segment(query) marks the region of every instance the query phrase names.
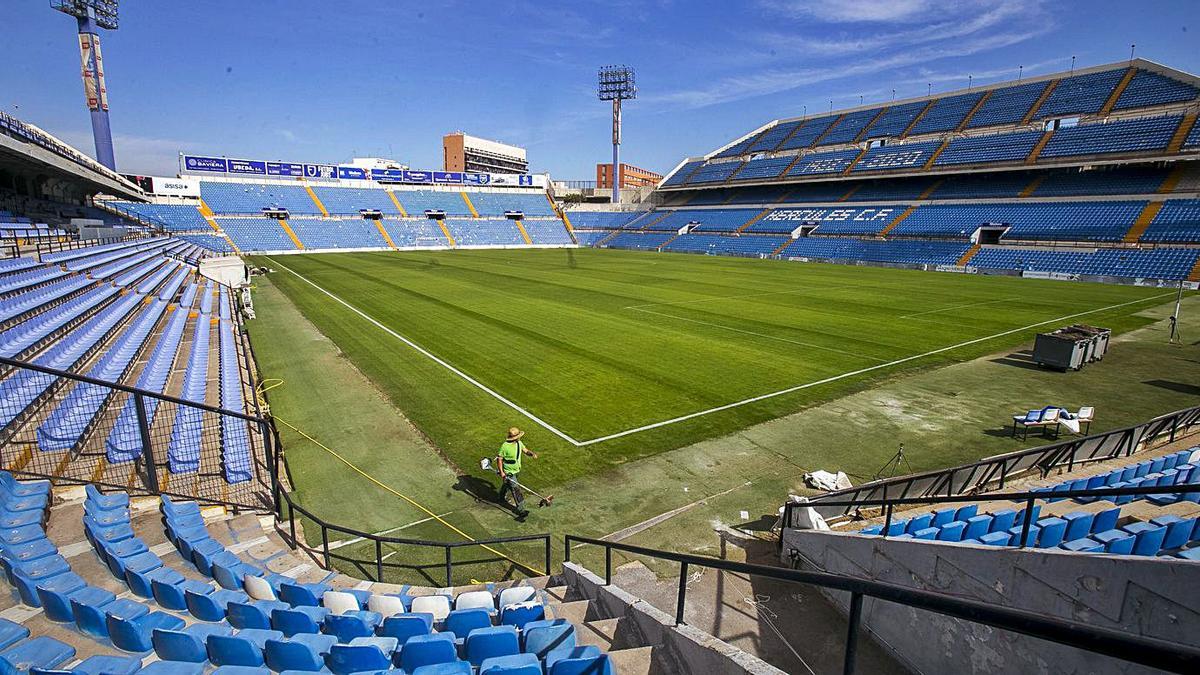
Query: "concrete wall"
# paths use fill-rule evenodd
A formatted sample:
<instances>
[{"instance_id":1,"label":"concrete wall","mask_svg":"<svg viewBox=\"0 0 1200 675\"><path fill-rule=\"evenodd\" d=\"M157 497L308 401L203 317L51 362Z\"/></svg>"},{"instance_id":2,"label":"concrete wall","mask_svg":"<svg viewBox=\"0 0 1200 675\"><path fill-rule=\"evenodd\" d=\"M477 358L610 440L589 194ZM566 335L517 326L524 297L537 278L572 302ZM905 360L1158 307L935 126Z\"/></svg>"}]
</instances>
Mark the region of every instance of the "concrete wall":
<instances>
[{"instance_id":1,"label":"concrete wall","mask_svg":"<svg viewBox=\"0 0 1200 675\"><path fill-rule=\"evenodd\" d=\"M799 551L805 567L954 595L958 597L1037 612L1093 625L1200 647L1199 564L1159 558L1090 555L1051 550L1033 551L955 544L898 540L810 530L785 530L783 556L786 563L791 550ZM980 674L1075 673L1115 674L1160 672L1104 656L896 604L864 598L864 624L873 636L913 670L930 673L947 672ZM850 597L847 593L829 592L829 597L845 612Z\"/></svg>"},{"instance_id":2,"label":"concrete wall","mask_svg":"<svg viewBox=\"0 0 1200 675\"><path fill-rule=\"evenodd\" d=\"M613 649L642 646L655 646L652 672L706 675L785 675L783 671L740 649L690 626L675 626L674 618L640 599L613 585L605 586L603 579L576 564L567 562L563 566L563 580L582 599L590 600L599 618L622 618L621 626L612 645Z\"/></svg>"}]
</instances>

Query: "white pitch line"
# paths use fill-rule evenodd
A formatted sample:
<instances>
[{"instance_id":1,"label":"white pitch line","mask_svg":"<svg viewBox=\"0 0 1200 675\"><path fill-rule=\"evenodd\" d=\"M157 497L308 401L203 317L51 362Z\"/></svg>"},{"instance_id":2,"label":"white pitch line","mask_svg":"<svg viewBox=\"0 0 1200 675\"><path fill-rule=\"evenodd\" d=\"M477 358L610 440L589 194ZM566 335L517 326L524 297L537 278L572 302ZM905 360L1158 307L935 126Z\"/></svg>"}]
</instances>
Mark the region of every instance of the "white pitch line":
<instances>
[{"instance_id":1,"label":"white pitch line","mask_svg":"<svg viewBox=\"0 0 1200 675\"><path fill-rule=\"evenodd\" d=\"M1002 298L1002 299L972 303L963 304L937 309L899 316L898 318L904 319L916 317L970 307L974 307L1010 301L1017 298Z\"/></svg>"},{"instance_id":2,"label":"white pitch line","mask_svg":"<svg viewBox=\"0 0 1200 675\"><path fill-rule=\"evenodd\" d=\"M706 415L738 407L851 377L945 352L1038 327L1096 313L1173 295L1174 291L1145 298L1051 319L1022 327L967 341L915 355L853 371L719 406L581 442L579 446L586 446L669 425Z\"/></svg>"},{"instance_id":3,"label":"white pitch line","mask_svg":"<svg viewBox=\"0 0 1200 675\"><path fill-rule=\"evenodd\" d=\"M651 310L632 307L634 311L675 319L743 334L755 336L766 339L837 353L848 356L859 357L883 363L882 359L810 343L790 339L756 332L704 321L658 312Z\"/></svg>"},{"instance_id":4,"label":"white pitch line","mask_svg":"<svg viewBox=\"0 0 1200 675\"><path fill-rule=\"evenodd\" d=\"M580 442L529 412L446 361L433 354L423 347L388 327L307 278L268 256L267 259L323 293L372 324L448 370L553 434L576 446L581 446Z\"/></svg>"}]
</instances>

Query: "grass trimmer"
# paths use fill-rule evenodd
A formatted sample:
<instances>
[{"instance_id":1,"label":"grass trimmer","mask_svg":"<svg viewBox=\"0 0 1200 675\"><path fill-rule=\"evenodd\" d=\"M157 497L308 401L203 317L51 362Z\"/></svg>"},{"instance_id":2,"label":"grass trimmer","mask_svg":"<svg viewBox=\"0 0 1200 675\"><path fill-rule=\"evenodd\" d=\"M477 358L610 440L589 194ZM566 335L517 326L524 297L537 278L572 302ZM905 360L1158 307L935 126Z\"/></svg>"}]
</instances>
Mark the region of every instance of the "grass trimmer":
<instances>
[{"instance_id":1,"label":"grass trimmer","mask_svg":"<svg viewBox=\"0 0 1200 675\"><path fill-rule=\"evenodd\" d=\"M554 499L554 495L544 496L525 485L515 480L513 482L521 489L539 498L539 507L547 507L552 505ZM492 465L490 458L484 457L480 462L481 469L493 472L500 476L499 468Z\"/></svg>"}]
</instances>

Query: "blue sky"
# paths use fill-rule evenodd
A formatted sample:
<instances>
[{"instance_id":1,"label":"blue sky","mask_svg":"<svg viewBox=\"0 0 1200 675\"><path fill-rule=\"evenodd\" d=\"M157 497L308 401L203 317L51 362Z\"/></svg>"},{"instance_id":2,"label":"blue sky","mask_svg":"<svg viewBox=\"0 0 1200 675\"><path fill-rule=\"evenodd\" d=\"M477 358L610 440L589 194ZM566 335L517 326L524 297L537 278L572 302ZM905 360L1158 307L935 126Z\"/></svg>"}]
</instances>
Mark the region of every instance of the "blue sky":
<instances>
[{"instance_id":1,"label":"blue sky","mask_svg":"<svg viewBox=\"0 0 1200 675\"><path fill-rule=\"evenodd\" d=\"M706 152L772 119L845 106L908 96L960 88L971 74L978 83L1014 79L1021 64L1027 76L1067 69L1074 54L1080 67L1126 59L1134 42L1139 56L1200 74L1200 0L977 0L795 0L555 2L428 2L361 0L128 0L122 3L121 30L102 36L118 168L124 172L174 174L178 151L294 161L340 162L355 156L389 156L421 168L440 168L442 133L457 130L527 146L532 167L561 179L592 179L595 163L610 157L608 107L595 99L595 70L605 63L625 63L637 68L641 97L626 105L623 161L665 173L685 156ZM7 39L0 44L0 107L92 152L89 119L84 106L73 20L50 9L47 0L6 0Z\"/></svg>"}]
</instances>

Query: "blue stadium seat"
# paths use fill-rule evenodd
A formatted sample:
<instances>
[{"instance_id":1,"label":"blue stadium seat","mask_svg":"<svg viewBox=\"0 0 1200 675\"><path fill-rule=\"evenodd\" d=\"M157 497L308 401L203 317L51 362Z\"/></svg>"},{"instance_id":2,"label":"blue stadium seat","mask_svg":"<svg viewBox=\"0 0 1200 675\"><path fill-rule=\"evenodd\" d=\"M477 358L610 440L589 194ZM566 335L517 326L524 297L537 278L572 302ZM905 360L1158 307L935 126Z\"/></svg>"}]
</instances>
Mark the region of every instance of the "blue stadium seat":
<instances>
[{"instance_id":1,"label":"blue stadium seat","mask_svg":"<svg viewBox=\"0 0 1200 675\"><path fill-rule=\"evenodd\" d=\"M184 620L163 612L155 611L132 619L108 614L107 619L107 627L109 636L116 647L128 652L143 653L152 649L152 634L155 629L176 630L184 626Z\"/></svg>"},{"instance_id":2,"label":"blue stadium seat","mask_svg":"<svg viewBox=\"0 0 1200 675\"><path fill-rule=\"evenodd\" d=\"M574 625L565 619L551 619L532 622L525 624L521 634L522 646L524 652L533 654L544 659L552 652L574 648L577 642L577 637Z\"/></svg>"},{"instance_id":3,"label":"blue stadium seat","mask_svg":"<svg viewBox=\"0 0 1200 675\"><path fill-rule=\"evenodd\" d=\"M0 670L9 673L25 673L34 668L53 669L66 662L77 653L73 647L48 636L38 636L15 644L0 652Z\"/></svg>"},{"instance_id":4,"label":"blue stadium seat","mask_svg":"<svg viewBox=\"0 0 1200 675\"><path fill-rule=\"evenodd\" d=\"M271 669L278 672L288 670L311 671L319 671L325 668L325 658L337 641L334 636L328 635L302 633L286 639L270 639L265 642L264 657L266 665Z\"/></svg>"},{"instance_id":5,"label":"blue stadium seat","mask_svg":"<svg viewBox=\"0 0 1200 675\"><path fill-rule=\"evenodd\" d=\"M542 675L541 662L531 654L514 654L487 658L479 665L479 675Z\"/></svg>"},{"instance_id":6,"label":"blue stadium seat","mask_svg":"<svg viewBox=\"0 0 1200 675\"><path fill-rule=\"evenodd\" d=\"M403 670L410 673L420 666L444 663L452 663L458 660L458 655L455 645L455 635L448 633L443 632L426 635L420 635L412 637L405 642L400 652L399 666Z\"/></svg>"},{"instance_id":7,"label":"blue stadium seat","mask_svg":"<svg viewBox=\"0 0 1200 675\"><path fill-rule=\"evenodd\" d=\"M211 635L231 635L233 631L228 625L197 623L178 630L157 629L152 632L151 640L155 654L162 660L197 663L208 663L207 640Z\"/></svg>"},{"instance_id":8,"label":"blue stadium seat","mask_svg":"<svg viewBox=\"0 0 1200 675\"><path fill-rule=\"evenodd\" d=\"M328 609L322 607L302 606L296 606L289 609L275 609L271 611L271 627L275 630L281 631L286 637L291 637L299 633L321 633L321 626L330 613Z\"/></svg>"},{"instance_id":9,"label":"blue stadium seat","mask_svg":"<svg viewBox=\"0 0 1200 675\"><path fill-rule=\"evenodd\" d=\"M466 659L477 667L486 659L520 653L517 628L510 626L495 626L475 630L466 637L464 652Z\"/></svg>"},{"instance_id":10,"label":"blue stadium seat","mask_svg":"<svg viewBox=\"0 0 1200 675\"><path fill-rule=\"evenodd\" d=\"M402 645L411 637L419 635L427 635L432 632L433 620L433 615L426 613L404 613L385 618L377 631L377 635L397 638Z\"/></svg>"},{"instance_id":11,"label":"blue stadium seat","mask_svg":"<svg viewBox=\"0 0 1200 675\"><path fill-rule=\"evenodd\" d=\"M209 659L215 666L228 665L258 667L264 665L263 652L267 640L280 640L284 635L278 630L244 629L234 634L218 634L210 635L207 640L207 648Z\"/></svg>"}]
</instances>

